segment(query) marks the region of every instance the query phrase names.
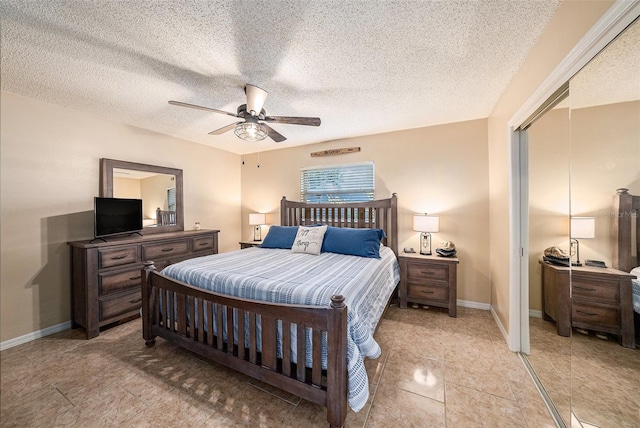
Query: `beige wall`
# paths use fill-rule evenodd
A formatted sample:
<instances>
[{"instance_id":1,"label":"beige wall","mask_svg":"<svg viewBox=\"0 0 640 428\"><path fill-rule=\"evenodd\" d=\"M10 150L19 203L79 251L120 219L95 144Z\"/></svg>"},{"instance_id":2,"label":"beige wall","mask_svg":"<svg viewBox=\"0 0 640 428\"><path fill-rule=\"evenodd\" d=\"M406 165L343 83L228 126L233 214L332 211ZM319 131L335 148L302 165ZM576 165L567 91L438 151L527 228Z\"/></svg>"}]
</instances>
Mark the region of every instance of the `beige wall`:
<instances>
[{"instance_id":1,"label":"beige wall","mask_svg":"<svg viewBox=\"0 0 640 428\"><path fill-rule=\"evenodd\" d=\"M510 231L512 221L510 199L512 179L509 121L519 109L599 18L607 11L614 1L576 1L571 0L562 2L554 16L521 67L519 71L505 91L489 117L488 124L490 197L490 246L491 250L490 265L490 273L492 286L491 295L492 306L505 330L509 333L510 289L511 273L508 261L513 257L517 257L517 248L512 254L510 246L513 237Z\"/></svg>"},{"instance_id":2,"label":"beige wall","mask_svg":"<svg viewBox=\"0 0 640 428\"><path fill-rule=\"evenodd\" d=\"M411 230L413 214L426 212L440 215L440 232L433 235L434 250L443 240L451 240L456 244L460 261L458 277L458 299L486 304L490 302L488 254L489 223L487 151L487 123L484 119L342 140L306 146L271 151L244 156L245 164L242 171L242 235L244 239L252 239L252 229L248 223L248 214L255 211L268 213L269 224L279 224L279 203L283 195L292 200L300 200L300 167L342 164L374 160L375 164L376 184L376 198L386 198L397 192L399 208L399 248L419 246L419 233ZM361 153L312 158L309 153L341 147L361 147Z\"/></svg>"},{"instance_id":3,"label":"beige wall","mask_svg":"<svg viewBox=\"0 0 640 428\"><path fill-rule=\"evenodd\" d=\"M200 221L203 228L220 229L220 245L222 252L237 248L240 230L240 159L237 155L126 125L114 123L72 110L3 92L1 96L1 146L0 207L1 213L0 342L70 321L70 262L67 241L91 238L93 234L93 197L99 194L99 158L109 158L184 169L185 228L192 228L195 221Z\"/></svg>"}]
</instances>

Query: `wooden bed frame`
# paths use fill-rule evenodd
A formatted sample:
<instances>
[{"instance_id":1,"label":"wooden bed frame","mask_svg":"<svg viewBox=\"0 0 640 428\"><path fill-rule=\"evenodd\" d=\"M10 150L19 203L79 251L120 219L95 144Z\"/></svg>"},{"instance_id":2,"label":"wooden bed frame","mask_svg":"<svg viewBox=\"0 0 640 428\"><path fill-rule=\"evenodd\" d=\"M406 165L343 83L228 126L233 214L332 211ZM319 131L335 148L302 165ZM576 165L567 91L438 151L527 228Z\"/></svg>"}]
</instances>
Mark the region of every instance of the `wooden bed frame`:
<instances>
[{"instance_id":1,"label":"wooden bed frame","mask_svg":"<svg viewBox=\"0 0 640 428\"><path fill-rule=\"evenodd\" d=\"M211 292L165 277L156 271L153 261L145 262L142 277L142 303L143 337L147 346L153 346L158 336L211 360L327 408L327 419L331 427L343 427L347 412L347 309L342 296L332 296L329 307L276 304L227 296ZM336 227L381 228L387 233L383 242L397 254L397 199L394 193L391 198L369 202L342 204L311 204L289 201L283 196L281 203L281 225L301 225L324 224ZM292 362L290 352L283 352L283 358L277 358L277 321L282 323L282 349L291 349L290 324L297 325L297 338L305 337L305 328L312 330L313 363L311 368ZM241 344L248 340L249 348L234 344L233 335L214 335L214 322L218 333L223 331L223 318L229 326L234 324L234 313L246 315L235 317L238 334L237 343ZM321 366L321 340L323 333L327 335L327 367L324 371ZM306 340L297 340L297 354L299 359L306 354ZM262 341L259 353L256 333L256 321L261 318ZM207 314L207 326L203 325L204 317L195 315L196 306ZM177 308L176 318L161 316L171 312L168 308ZM245 338L245 317L248 321L249 338ZM194 326L186 321L197 319Z\"/></svg>"},{"instance_id":2,"label":"wooden bed frame","mask_svg":"<svg viewBox=\"0 0 640 428\"><path fill-rule=\"evenodd\" d=\"M636 229L635 245L636 249L636 256L640 258L640 196L631 195L626 188L621 188L616 190L616 194L613 201L613 250L612 264L613 268L628 272L639 264L640 260L634 260L632 253L632 222L635 221Z\"/></svg>"},{"instance_id":3,"label":"wooden bed frame","mask_svg":"<svg viewBox=\"0 0 640 428\"><path fill-rule=\"evenodd\" d=\"M613 198L613 244L612 267L621 271L628 272L635 267L640 265L640 196L635 196L629 193L627 188L618 188ZM633 319L636 337L640 339L640 314L633 311ZM635 240L632 240L632 225L635 221ZM635 246L636 258L633 257L633 246Z\"/></svg>"}]
</instances>

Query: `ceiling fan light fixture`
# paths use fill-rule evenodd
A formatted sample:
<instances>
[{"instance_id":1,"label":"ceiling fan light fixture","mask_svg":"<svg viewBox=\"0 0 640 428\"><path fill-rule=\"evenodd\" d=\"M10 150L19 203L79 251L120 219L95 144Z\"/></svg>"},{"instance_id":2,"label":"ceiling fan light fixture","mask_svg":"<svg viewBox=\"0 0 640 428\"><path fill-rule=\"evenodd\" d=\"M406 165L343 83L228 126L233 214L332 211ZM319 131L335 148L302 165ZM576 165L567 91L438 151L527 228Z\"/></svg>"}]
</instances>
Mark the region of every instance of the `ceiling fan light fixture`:
<instances>
[{"instance_id":1,"label":"ceiling fan light fixture","mask_svg":"<svg viewBox=\"0 0 640 428\"><path fill-rule=\"evenodd\" d=\"M234 132L240 139L247 141L260 141L264 139L269 135L266 129L262 124L255 122L244 122L240 123L235 127Z\"/></svg>"}]
</instances>

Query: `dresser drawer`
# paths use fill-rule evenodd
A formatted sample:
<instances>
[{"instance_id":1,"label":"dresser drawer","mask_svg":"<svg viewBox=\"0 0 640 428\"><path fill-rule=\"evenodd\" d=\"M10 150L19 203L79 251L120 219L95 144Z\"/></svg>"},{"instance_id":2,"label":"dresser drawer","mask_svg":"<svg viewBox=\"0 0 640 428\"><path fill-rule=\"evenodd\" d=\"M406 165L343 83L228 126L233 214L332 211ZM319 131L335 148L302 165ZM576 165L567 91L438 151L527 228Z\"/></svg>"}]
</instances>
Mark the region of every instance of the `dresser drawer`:
<instances>
[{"instance_id":1,"label":"dresser drawer","mask_svg":"<svg viewBox=\"0 0 640 428\"><path fill-rule=\"evenodd\" d=\"M99 283L99 295L102 296L132 288L140 287L141 283L141 274L142 264L138 264L134 267L123 271L109 272L103 272L98 275Z\"/></svg>"},{"instance_id":2,"label":"dresser drawer","mask_svg":"<svg viewBox=\"0 0 640 428\"><path fill-rule=\"evenodd\" d=\"M99 267L104 268L129 264L139 262L139 246L118 246L120 247L108 249L98 249Z\"/></svg>"},{"instance_id":3,"label":"dresser drawer","mask_svg":"<svg viewBox=\"0 0 640 428\"><path fill-rule=\"evenodd\" d=\"M407 277L409 281L423 281L427 280L449 282L449 271L448 267L434 264L417 263L407 262Z\"/></svg>"},{"instance_id":4,"label":"dresser drawer","mask_svg":"<svg viewBox=\"0 0 640 428\"><path fill-rule=\"evenodd\" d=\"M618 304L620 299L619 294L619 283L617 280L589 279L582 278L578 276L574 276L572 279L572 294L574 299L583 300L590 300L607 303Z\"/></svg>"},{"instance_id":5,"label":"dresser drawer","mask_svg":"<svg viewBox=\"0 0 640 428\"><path fill-rule=\"evenodd\" d=\"M143 260L147 261L171 256L177 256L187 254L189 251L189 241L185 239L186 240L177 240L170 242L155 244L146 244L142 246Z\"/></svg>"},{"instance_id":6,"label":"dresser drawer","mask_svg":"<svg viewBox=\"0 0 640 428\"><path fill-rule=\"evenodd\" d=\"M430 286L419 283L408 282L408 298L411 302L412 299L419 300L432 300L446 302L449 298L449 288L446 286Z\"/></svg>"},{"instance_id":7,"label":"dresser drawer","mask_svg":"<svg viewBox=\"0 0 640 428\"><path fill-rule=\"evenodd\" d=\"M620 323L620 315L619 308L594 305L578 301L574 301L572 305L572 322L575 324L587 324L595 326L600 325L619 327Z\"/></svg>"},{"instance_id":8,"label":"dresser drawer","mask_svg":"<svg viewBox=\"0 0 640 428\"><path fill-rule=\"evenodd\" d=\"M122 293L104 298L99 299L99 308L100 320L109 320L109 319L121 316L129 312L133 312L137 310L141 307L141 290Z\"/></svg>"},{"instance_id":9,"label":"dresser drawer","mask_svg":"<svg viewBox=\"0 0 640 428\"><path fill-rule=\"evenodd\" d=\"M192 252L196 252L208 250L212 250L214 246L213 236L206 237L192 238Z\"/></svg>"}]
</instances>

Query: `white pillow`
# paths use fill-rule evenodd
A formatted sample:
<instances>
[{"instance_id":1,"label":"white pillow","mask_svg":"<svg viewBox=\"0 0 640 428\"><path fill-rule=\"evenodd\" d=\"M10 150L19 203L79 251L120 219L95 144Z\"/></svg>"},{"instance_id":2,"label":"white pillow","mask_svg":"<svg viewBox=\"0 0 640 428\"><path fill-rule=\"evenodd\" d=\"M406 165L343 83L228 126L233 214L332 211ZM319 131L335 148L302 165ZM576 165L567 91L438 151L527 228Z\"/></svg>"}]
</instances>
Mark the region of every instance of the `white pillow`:
<instances>
[{"instance_id":1,"label":"white pillow","mask_svg":"<svg viewBox=\"0 0 640 428\"><path fill-rule=\"evenodd\" d=\"M633 268L630 272L631 274L636 276L639 280L640 278L640 266Z\"/></svg>"},{"instance_id":2,"label":"white pillow","mask_svg":"<svg viewBox=\"0 0 640 428\"><path fill-rule=\"evenodd\" d=\"M304 253L316 255L320 254L325 233L328 227L326 226L317 226L311 227L299 226L293 245L291 248L292 252L297 253Z\"/></svg>"}]
</instances>

